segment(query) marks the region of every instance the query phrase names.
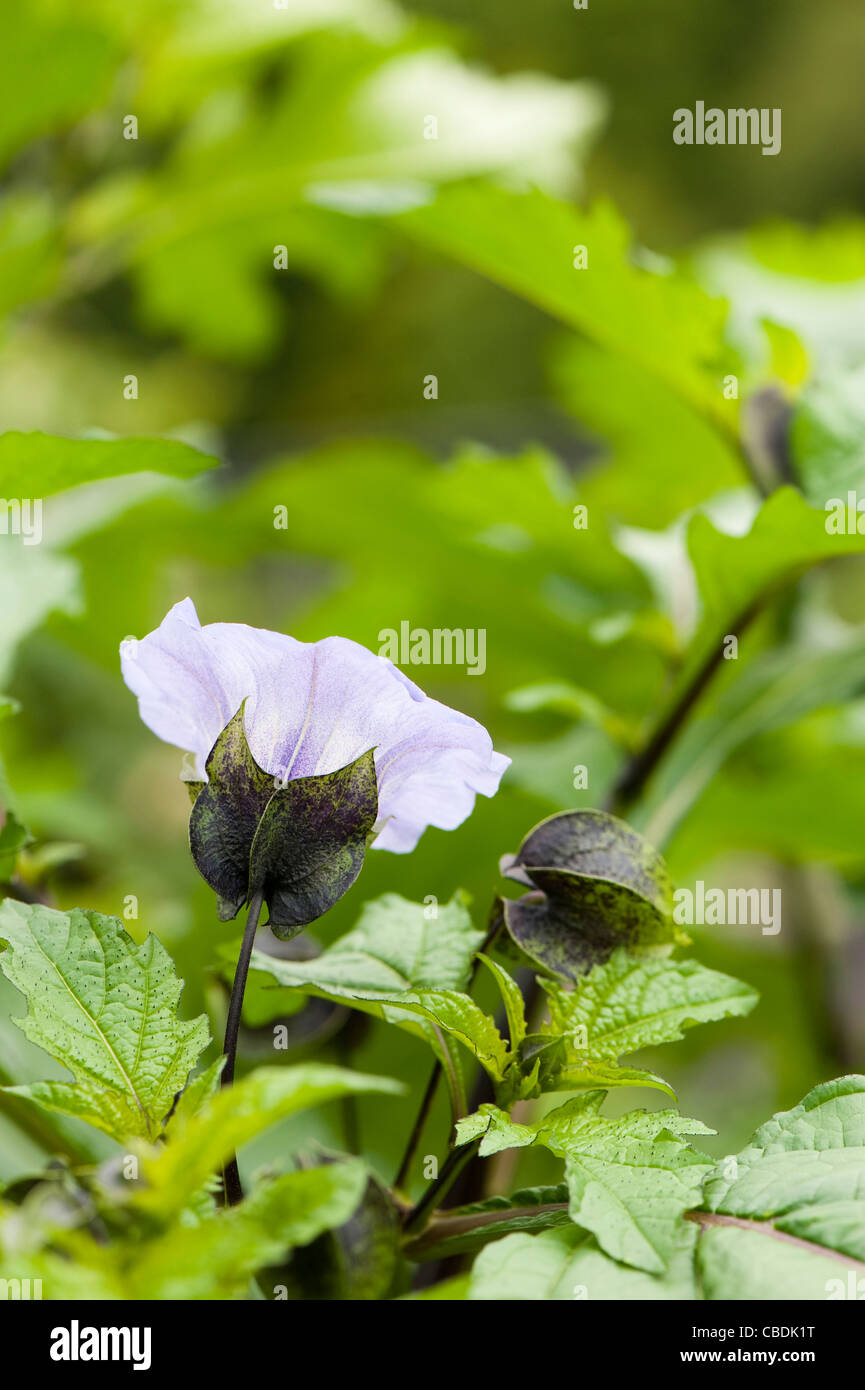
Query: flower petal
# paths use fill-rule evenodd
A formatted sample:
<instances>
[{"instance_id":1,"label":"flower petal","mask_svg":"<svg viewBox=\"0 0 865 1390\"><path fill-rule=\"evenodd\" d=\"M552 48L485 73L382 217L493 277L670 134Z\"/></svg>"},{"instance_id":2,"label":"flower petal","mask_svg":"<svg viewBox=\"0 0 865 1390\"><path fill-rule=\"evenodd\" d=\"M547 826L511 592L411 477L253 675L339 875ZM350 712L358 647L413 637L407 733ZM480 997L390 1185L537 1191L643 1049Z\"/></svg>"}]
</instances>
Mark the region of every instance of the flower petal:
<instances>
[{"instance_id":1,"label":"flower petal","mask_svg":"<svg viewBox=\"0 0 865 1390\"><path fill-rule=\"evenodd\" d=\"M138 696L141 718L160 738L196 755L196 775L203 777L205 759L219 735L245 700L245 733L254 758L264 771L287 780L333 772L374 748L379 800L377 847L403 853L412 849L428 824L452 830L471 813L476 792L492 797L510 760L494 751L489 734L478 722L430 698L388 660L347 639L333 636L308 645L288 636L239 624L200 625L193 602L189 598L172 608L158 629L140 641L129 640L120 647L125 683Z\"/></svg>"}]
</instances>

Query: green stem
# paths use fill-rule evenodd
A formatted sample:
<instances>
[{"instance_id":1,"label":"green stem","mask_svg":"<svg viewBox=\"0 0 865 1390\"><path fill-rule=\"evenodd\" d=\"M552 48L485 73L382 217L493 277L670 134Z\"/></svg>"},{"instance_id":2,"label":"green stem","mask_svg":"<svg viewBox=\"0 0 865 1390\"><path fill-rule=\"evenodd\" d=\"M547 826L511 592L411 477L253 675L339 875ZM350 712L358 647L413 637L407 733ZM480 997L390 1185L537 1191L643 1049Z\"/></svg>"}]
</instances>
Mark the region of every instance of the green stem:
<instances>
[{"instance_id":1,"label":"green stem","mask_svg":"<svg viewBox=\"0 0 865 1390\"><path fill-rule=\"evenodd\" d=\"M221 1083L223 1087L233 1084L243 1001L251 957L263 902L263 892L258 892L251 900L233 984L227 1019L224 1046L226 1061L222 1074ZM236 1205L244 1198L236 1155L234 1153L223 1169L223 1182L225 1206Z\"/></svg>"},{"instance_id":2,"label":"green stem","mask_svg":"<svg viewBox=\"0 0 865 1390\"><path fill-rule=\"evenodd\" d=\"M723 655L723 638L719 635L672 708L660 721L644 746L626 764L607 798L607 809L620 816L637 799L667 751L686 722L689 715L711 682L722 661ZM728 631L741 634L760 611L763 599L762 595L734 620Z\"/></svg>"},{"instance_id":3,"label":"green stem","mask_svg":"<svg viewBox=\"0 0 865 1390\"><path fill-rule=\"evenodd\" d=\"M407 1215L403 1227L405 1234L413 1234L424 1226L428 1218L436 1209L464 1167L476 1155L480 1140L451 1150L438 1177L431 1183L416 1205Z\"/></svg>"},{"instance_id":4,"label":"green stem","mask_svg":"<svg viewBox=\"0 0 865 1390\"><path fill-rule=\"evenodd\" d=\"M423 1132L434 1102L443 1071L443 1063L437 1060L432 1070L398 1171L393 1184L398 1191L404 1187L422 1137ZM490 913L486 935L475 956L467 984L467 992L471 991L480 964L478 956L488 951L494 944L502 928L504 920L500 899L496 896Z\"/></svg>"},{"instance_id":5,"label":"green stem","mask_svg":"<svg viewBox=\"0 0 865 1390\"><path fill-rule=\"evenodd\" d=\"M569 1204L565 1202L517 1208L505 1208L485 1212L457 1213L452 1215L446 1212L433 1218L421 1234L406 1246L405 1253L412 1259L422 1259L426 1252L449 1240L467 1236L479 1231L514 1220L538 1218L547 1215L556 1216L568 1212Z\"/></svg>"}]
</instances>

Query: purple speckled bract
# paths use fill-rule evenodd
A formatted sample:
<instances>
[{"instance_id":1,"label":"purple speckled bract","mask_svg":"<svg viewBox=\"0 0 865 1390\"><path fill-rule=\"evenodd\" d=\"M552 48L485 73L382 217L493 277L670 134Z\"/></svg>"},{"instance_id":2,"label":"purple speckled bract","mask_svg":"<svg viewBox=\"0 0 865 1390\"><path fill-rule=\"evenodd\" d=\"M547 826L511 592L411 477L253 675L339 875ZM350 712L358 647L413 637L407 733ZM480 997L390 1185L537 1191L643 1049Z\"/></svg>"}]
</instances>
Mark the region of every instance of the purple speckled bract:
<instances>
[{"instance_id":1,"label":"purple speckled bract","mask_svg":"<svg viewBox=\"0 0 865 1390\"><path fill-rule=\"evenodd\" d=\"M233 623L200 624L193 601L187 597L171 609L158 628L141 640L129 639L120 646L123 679L138 699L141 719L159 738L194 755L196 777L205 781L205 761L218 736L245 701L245 734L254 759L265 772L286 780L334 772L374 748L379 802L374 848L411 852L427 825L453 830L471 814L476 793L493 796L511 759L494 751L488 731L475 720L432 699L385 658L348 639L335 636L308 644L283 634Z\"/></svg>"}]
</instances>

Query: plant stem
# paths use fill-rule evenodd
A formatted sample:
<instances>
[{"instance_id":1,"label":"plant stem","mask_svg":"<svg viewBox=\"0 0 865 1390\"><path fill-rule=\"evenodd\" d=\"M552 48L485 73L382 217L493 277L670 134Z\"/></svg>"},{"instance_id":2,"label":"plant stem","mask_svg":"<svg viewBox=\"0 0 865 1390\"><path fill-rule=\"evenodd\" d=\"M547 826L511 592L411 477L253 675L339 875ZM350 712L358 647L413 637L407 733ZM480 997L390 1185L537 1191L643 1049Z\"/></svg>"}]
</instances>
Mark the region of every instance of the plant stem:
<instances>
[{"instance_id":1,"label":"plant stem","mask_svg":"<svg viewBox=\"0 0 865 1390\"><path fill-rule=\"evenodd\" d=\"M723 659L724 640L720 637L713 645L672 708L661 720L643 747L626 764L607 798L607 809L619 814L636 800L695 706L713 678ZM762 595L736 618L727 631L739 634L749 625L761 607Z\"/></svg>"},{"instance_id":2,"label":"plant stem","mask_svg":"<svg viewBox=\"0 0 865 1390\"><path fill-rule=\"evenodd\" d=\"M394 1181L394 1186L398 1191L404 1187L418 1148L429 1114L431 1110L443 1071L442 1063L437 1060L434 1064L413 1126L409 1136L400 1166Z\"/></svg>"},{"instance_id":3,"label":"plant stem","mask_svg":"<svg viewBox=\"0 0 865 1390\"><path fill-rule=\"evenodd\" d=\"M408 1139L405 1151L393 1184L396 1190L402 1189L407 1179L435 1098L443 1070L443 1062L436 1060L421 1101L418 1113ZM493 945L501 930L504 920L500 900L496 896L490 913L486 934L473 961L467 985L467 992L471 991L479 966L478 955L487 952Z\"/></svg>"},{"instance_id":4,"label":"plant stem","mask_svg":"<svg viewBox=\"0 0 865 1390\"><path fill-rule=\"evenodd\" d=\"M405 1253L412 1259L418 1259L427 1251L444 1242L514 1220L536 1218L547 1215L555 1216L568 1214L569 1206L567 1202L515 1208L504 1208L487 1212L450 1215L448 1211L433 1218L422 1233L405 1247Z\"/></svg>"},{"instance_id":5,"label":"plant stem","mask_svg":"<svg viewBox=\"0 0 865 1390\"><path fill-rule=\"evenodd\" d=\"M480 1140L451 1150L438 1177L431 1183L416 1205L408 1214L404 1222L404 1233L411 1234L422 1228L426 1221L442 1200L463 1168L476 1155Z\"/></svg>"},{"instance_id":6,"label":"plant stem","mask_svg":"<svg viewBox=\"0 0 865 1390\"><path fill-rule=\"evenodd\" d=\"M258 892L251 900L234 979L227 1019L224 1046L226 1061L220 1084L224 1087L233 1084L243 1001L253 946L263 903L263 892ZM236 1155L234 1153L224 1167L223 1174L224 1202L226 1206L239 1204L243 1196Z\"/></svg>"}]
</instances>

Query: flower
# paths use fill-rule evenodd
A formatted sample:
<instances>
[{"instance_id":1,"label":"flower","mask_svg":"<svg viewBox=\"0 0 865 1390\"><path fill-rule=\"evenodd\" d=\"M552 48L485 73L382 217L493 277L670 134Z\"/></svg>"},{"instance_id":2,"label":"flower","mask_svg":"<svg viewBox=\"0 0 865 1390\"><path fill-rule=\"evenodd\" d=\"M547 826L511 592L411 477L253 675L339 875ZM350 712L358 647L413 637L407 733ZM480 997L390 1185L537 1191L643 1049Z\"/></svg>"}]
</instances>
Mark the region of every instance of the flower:
<instances>
[{"instance_id":1,"label":"flower","mask_svg":"<svg viewBox=\"0 0 865 1390\"><path fill-rule=\"evenodd\" d=\"M193 602L188 598L174 606L157 629L141 640L127 639L121 646L122 677L138 699L141 719L159 738L194 755L194 777L206 781L205 762L219 735L243 705L246 739L255 761L267 773L284 781L335 772L373 749L378 790L378 810L373 847L401 853L412 851L427 825L453 830L471 814L476 794L494 795L510 759L494 751L489 734L477 721L429 697L390 662L349 639L333 636L308 644L283 634L232 623L200 624Z\"/></svg>"}]
</instances>

